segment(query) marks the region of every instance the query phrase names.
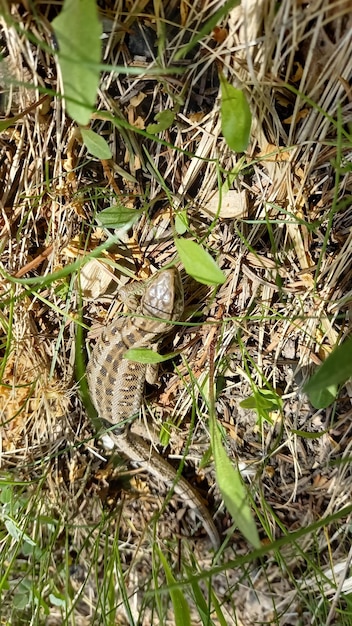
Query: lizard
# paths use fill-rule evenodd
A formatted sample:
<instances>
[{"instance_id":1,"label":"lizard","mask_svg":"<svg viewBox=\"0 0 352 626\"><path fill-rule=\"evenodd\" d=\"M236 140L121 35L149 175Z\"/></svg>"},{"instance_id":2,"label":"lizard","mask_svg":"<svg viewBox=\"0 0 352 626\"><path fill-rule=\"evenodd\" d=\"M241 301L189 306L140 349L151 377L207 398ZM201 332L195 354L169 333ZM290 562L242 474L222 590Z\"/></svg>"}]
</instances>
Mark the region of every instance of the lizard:
<instances>
[{"instance_id":1,"label":"lizard","mask_svg":"<svg viewBox=\"0 0 352 626\"><path fill-rule=\"evenodd\" d=\"M178 476L176 470L148 444L146 439L131 431L130 420L139 410L142 404L145 381L155 383L155 373L150 366L122 358L128 348L139 348L144 347L156 349L161 339L170 331L172 322L180 319L184 309L184 297L180 274L176 268L162 270L140 286L140 298L130 301L130 308L135 308L130 317L120 315L104 329L93 349L87 365L86 374L91 398L100 419L118 427L108 432L119 451L135 464L146 469L149 473L168 486L172 486L175 492L187 506L193 509L201 521L215 549L220 545L219 535L211 515L197 492L184 477ZM141 283L137 283L136 294Z\"/></svg>"}]
</instances>

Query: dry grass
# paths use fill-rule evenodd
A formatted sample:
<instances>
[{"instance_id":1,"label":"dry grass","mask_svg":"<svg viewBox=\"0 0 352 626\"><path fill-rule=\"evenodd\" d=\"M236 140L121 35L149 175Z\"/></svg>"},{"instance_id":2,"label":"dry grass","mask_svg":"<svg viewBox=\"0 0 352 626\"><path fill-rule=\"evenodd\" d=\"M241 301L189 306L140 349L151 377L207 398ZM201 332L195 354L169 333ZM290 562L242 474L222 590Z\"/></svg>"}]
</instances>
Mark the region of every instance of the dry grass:
<instances>
[{"instance_id":1,"label":"dry grass","mask_svg":"<svg viewBox=\"0 0 352 626\"><path fill-rule=\"evenodd\" d=\"M44 3L1 3L1 118L21 115L0 137L0 225L1 233L0 386L2 507L1 618L7 624L134 624L175 623L168 594L156 595L157 586L167 587L152 537L180 572L193 613L193 623L201 623L197 582L209 600L213 623L242 624L349 624L352 612L349 596L350 516L339 519L338 512L351 502L351 384L346 384L337 402L327 411L314 411L300 389L311 371L349 332L351 245L352 18L348 1L284 2L244 0L184 61L184 74L167 75L159 67L172 67L175 53L218 7L217 2L177 3L172 0L161 5L140 1L130 11L123 1L105 3L105 17L116 21L104 49L104 64L141 66L140 76L103 74L97 104L141 129L154 121L155 113L169 108L177 113L174 125L160 136L169 146L96 120L94 126L111 144L115 161L106 163L90 157L81 145L59 97L60 83L53 54L50 24L56 9ZM187 309L194 324L181 327L171 343L183 352L175 374L165 365L160 388L151 395L145 415L159 427L166 420L171 424L170 458L182 458L194 407L194 434L188 450L186 473L204 496L211 486L210 502L226 546L215 560L189 512L182 511L175 499L159 514L165 494L145 474L127 475L104 453L81 403L74 374L75 336L83 288L85 324L103 323L116 310L110 281L125 282L124 275L143 277L174 259L173 226L176 213L187 210L190 237L202 240L227 275L227 282L214 293L183 274ZM209 345L217 337L218 417L226 433L228 454L239 462L251 490L266 557L250 560L249 547L233 528L214 486L213 469L195 470L208 447L206 402L202 402L198 387L207 377ZM252 141L244 157L231 153L221 134L217 69L221 65L230 82L245 89L253 115ZM82 259L106 240L106 233L95 225L94 214L116 202L116 193L127 206L145 211L136 225L78 277L77 259ZM142 73L154 61L136 59L131 35L137 21L166 39L159 47L159 65L153 77ZM240 400L269 392L272 404L264 416L240 407ZM191 530L194 537L181 545L175 538ZM228 182L231 190L222 189L222 206L217 214L220 187ZM207 576L219 604L217 610L206 583Z\"/></svg>"}]
</instances>

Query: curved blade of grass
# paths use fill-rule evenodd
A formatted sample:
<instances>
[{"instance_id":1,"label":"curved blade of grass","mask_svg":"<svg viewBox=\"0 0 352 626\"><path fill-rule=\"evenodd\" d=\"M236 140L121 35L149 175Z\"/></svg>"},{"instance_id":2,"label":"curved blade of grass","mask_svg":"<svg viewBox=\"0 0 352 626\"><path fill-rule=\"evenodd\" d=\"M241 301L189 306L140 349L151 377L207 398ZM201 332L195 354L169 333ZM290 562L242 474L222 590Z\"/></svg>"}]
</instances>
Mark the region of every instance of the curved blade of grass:
<instances>
[{"instance_id":1,"label":"curved blade of grass","mask_svg":"<svg viewBox=\"0 0 352 626\"><path fill-rule=\"evenodd\" d=\"M94 427L97 433L100 432L102 425L91 399L87 379L85 374L86 370L86 351L84 339L84 332L82 323L76 324L75 341L75 363L74 367L76 380L78 381L79 391L88 416ZM79 322L82 322L83 313L82 312L83 308L82 306L81 295L79 295L80 302L79 303Z\"/></svg>"},{"instance_id":2,"label":"curved blade of grass","mask_svg":"<svg viewBox=\"0 0 352 626\"><path fill-rule=\"evenodd\" d=\"M243 485L241 476L239 470L234 468L222 445L221 436L215 417L210 420L210 430L215 469L217 482L226 507L232 516L240 531L253 546L255 549L261 546L257 530L248 501L248 497L245 489Z\"/></svg>"},{"instance_id":3,"label":"curved blade of grass","mask_svg":"<svg viewBox=\"0 0 352 626\"><path fill-rule=\"evenodd\" d=\"M210 609L209 604L206 600L204 596L203 592L198 582L192 580L192 569L187 570L191 579L190 585L191 585L198 613L203 626L215 626L214 622L210 616ZM226 620L218 617L220 626L227 626ZM213 590L211 589L212 599L213 597ZM215 601L217 600L214 593Z\"/></svg>"},{"instance_id":4,"label":"curved blade of grass","mask_svg":"<svg viewBox=\"0 0 352 626\"><path fill-rule=\"evenodd\" d=\"M44 95L36 102L28 107L20 113L12 117L5 119L6 120L0 119L0 132L1 132L12 126L16 124L17 121L22 119L26 115L30 114L34 109L40 106L48 99L48 95ZM1 55L0 57L0 63L1 61Z\"/></svg>"},{"instance_id":5,"label":"curved blade of grass","mask_svg":"<svg viewBox=\"0 0 352 626\"><path fill-rule=\"evenodd\" d=\"M173 588L169 591L174 610L174 617L176 626L192 626L189 607L188 603L183 593L179 588ZM162 552L158 550L159 557L165 572L167 583L169 585L176 583L176 579L174 577L167 561Z\"/></svg>"}]
</instances>

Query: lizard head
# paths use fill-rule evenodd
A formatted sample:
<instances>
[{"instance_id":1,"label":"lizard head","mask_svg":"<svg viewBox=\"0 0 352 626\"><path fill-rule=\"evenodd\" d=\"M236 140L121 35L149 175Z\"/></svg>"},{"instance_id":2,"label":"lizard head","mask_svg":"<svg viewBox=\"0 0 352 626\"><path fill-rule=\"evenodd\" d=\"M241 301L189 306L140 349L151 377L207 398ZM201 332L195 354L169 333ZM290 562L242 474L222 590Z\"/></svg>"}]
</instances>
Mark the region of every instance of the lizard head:
<instances>
[{"instance_id":1,"label":"lizard head","mask_svg":"<svg viewBox=\"0 0 352 626\"><path fill-rule=\"evenodd\" d=\"M145 315L171 321L180 319L184 308L184 299L182 283L179 272L176 268L169 268L161 271L151 278L147 285L146 289L141 300L141 312Z\"/></svg>"}]
</instances>

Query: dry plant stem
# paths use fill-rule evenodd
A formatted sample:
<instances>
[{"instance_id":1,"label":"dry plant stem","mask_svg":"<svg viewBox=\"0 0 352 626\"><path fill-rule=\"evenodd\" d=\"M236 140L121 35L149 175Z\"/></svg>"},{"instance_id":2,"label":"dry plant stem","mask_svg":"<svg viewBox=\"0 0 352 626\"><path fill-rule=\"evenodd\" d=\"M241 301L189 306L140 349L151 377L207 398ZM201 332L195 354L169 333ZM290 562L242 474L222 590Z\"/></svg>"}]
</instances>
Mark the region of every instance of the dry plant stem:
<instances>
[{"instance_id":1,"label":"dry plant stem","mask_svg":"<svg viewBox=\"0 0 352 626\"><path fill-rule=\"evenodd\" d=\"M118 318L105 330L95 346L87 368L87 377L92 399L100 417L112 424L122 424L117 433L110 434L117 448L132 461L145 469L163 483L173 488L187 506L193 509L202 521L205 529L215 549L219 547L220 542L218 533L209 512L202 502L198 494L184 478L178 477L174 468L150 447L146 440L130 430L127 421L140 410L145 381L155 382L155 369L143 364L123 359L126 349L147 347L155 349L161 338L170 331L170 322L180 319L184 305L182 284L176 268L162 271L144 285L141 300L133 316L127 319L123 316Z\"/></svg>"},{"instance_id":2,"label":"dry plant stem","mask_svg":"<svg viewBox=\"0 0 352 626\"><path fill-rule=\"evenodd\" d=\"M13 117L12 117L10 121L14 124L17 121L22 119L22 118L30 113L40 106L42 106L45 102L49 100L49 96L46 95L41 97L38 101L32 104L18 114Z\"/></svg>"},{"instance_id":3,"label":"dry plant stem","mask_svg":"<svg viewBox=\"0 0 352 626\"><path fill-rule=\"evenodd\" d=\"M15 273L14 277L16 278L20 278L40 265L45 258L46 258L52 253L53 249L53 245L50 245L39 255L36 258L29 262L23 267Z\"/></svg>"}]
</instances>

